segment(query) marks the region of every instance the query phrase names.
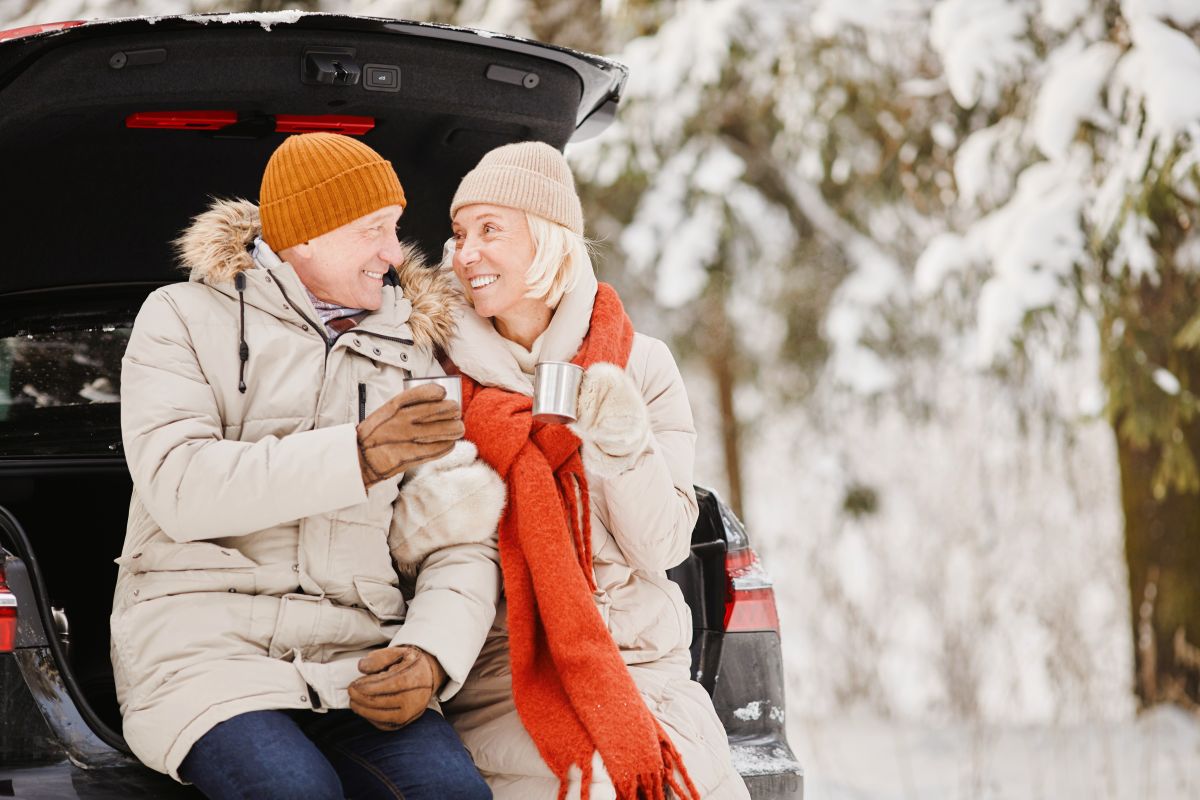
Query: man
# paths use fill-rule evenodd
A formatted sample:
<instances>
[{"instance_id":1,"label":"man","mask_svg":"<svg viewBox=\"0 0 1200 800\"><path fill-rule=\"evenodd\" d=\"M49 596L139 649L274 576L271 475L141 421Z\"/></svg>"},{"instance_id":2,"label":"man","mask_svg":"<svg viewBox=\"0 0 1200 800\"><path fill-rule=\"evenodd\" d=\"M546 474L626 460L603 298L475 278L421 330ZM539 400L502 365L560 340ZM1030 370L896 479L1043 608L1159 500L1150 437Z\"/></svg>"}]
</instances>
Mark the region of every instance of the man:
<instances>
[{"instance_id":1,"label":"man","mask_svg":"<svg viewBox=\"0 0 1200 800\"><path fill-rule=\"evenodd\" d=\"M460 688L493 621L499 589L495 528L504 500L503 485L464 441L460 410L435 384L403 391L405 377L442 374L433 354L451 330L453 289L398 242L396 228L406 200L392 165L350 136L316 133L287 138L272 156L263 175L259 208L245 201L218 201L176 242L191 279L151 293L138 315L122 365L122 437L134 487L112 614L112 656L127 743L143 762L218 798L491 797L464 748L434 707Z\"/></svg>"}]
</instances>

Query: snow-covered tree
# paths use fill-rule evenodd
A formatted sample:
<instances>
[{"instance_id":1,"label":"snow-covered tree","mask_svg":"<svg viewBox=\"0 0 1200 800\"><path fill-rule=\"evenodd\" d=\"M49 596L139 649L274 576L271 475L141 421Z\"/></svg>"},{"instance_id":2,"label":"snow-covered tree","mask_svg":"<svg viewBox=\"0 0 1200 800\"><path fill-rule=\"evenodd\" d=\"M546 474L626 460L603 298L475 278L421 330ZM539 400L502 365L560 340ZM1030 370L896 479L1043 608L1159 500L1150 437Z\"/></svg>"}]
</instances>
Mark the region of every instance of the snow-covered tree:
<instances>
[{"instance_id":1,"label":"snow-covered tree","mask_svg":"<svg viewBox=\"0 0 1200 800\"><path fill-rule=\"evenodd\" d=\"M1042 0L940 0L917 5L915 16L927 25L929 47L941 62L940 79L958 106L966 135L952 146L955 202L943 217L943 230L931 237L911 276L912 302L961 315L959 300L969 305L965 338L944 338L947 347L982 368L1006 368L1029 363L1040 349L1098 357L1102 391L1084 384L1068 414L1106 414L1118 443L1139 699L1145 703L1200 699L1200 436L1196 392L1200 392L1200 114L1200 4L1179 0ZM835 36L860 36L874 24L894 36L896 19L879 17L842 19Z\"/></svg>"}]
</instances>

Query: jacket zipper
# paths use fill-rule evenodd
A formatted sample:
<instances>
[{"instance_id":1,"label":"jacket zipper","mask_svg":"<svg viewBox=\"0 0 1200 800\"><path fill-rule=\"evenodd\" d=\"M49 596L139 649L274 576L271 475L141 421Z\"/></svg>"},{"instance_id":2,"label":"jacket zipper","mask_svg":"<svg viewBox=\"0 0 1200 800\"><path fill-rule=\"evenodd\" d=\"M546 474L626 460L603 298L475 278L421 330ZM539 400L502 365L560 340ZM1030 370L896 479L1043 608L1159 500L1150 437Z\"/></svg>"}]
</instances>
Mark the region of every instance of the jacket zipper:
<instances>
[{"instance_id":1,"label":"jacket zipper","mask_svg":"<svg viewBox=\"0 0 1200 800\"><path fill-rule=\"evenodd\" d=\"M324 334L324 326L316 324L303 313L296 304L291 301L282 284L276 277L270 269L267 269L267 273L278 288L285 301L289 306L293 310L312 327L315 333L321 337L326 347L326 358L332 347L332 343Z\"/></svg>"},{"instance_id":2,"label":"jacket zipper","mask_svg":"<svg viewBox=\"0 0 1200 800\"><path fill-rule=\"evenodd\" d=\"M367 392L365 383L358 383L358 418L360 423L365 420L366 412L366 399Z\"/></svg>"},{"instance_id":3,"label":"jacket zipper","mask_svg":"<svg viewBox=\"0 0 1200 800\"><path fill-rule=\"evenodd\" d=\"M410 346L415 344L413 340L397 337L390 336L367 329L355 327L339 333L333 340L334 344L341 336L352 332L371 336L391 341Z\"/></svg>"}]
</instances>

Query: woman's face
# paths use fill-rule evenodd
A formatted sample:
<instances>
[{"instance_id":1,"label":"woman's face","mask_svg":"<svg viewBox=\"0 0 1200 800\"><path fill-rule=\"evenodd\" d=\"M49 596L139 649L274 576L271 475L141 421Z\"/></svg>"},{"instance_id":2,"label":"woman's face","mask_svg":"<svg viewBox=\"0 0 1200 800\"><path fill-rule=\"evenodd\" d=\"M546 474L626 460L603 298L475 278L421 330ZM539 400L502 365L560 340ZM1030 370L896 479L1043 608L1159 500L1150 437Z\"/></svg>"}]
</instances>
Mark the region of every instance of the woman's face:
<instances>
[{"instance_id":1,"label":"woman's face","mask_svg":"<svg viewBox=\"0 0 1200 800\"><path fill-rule=\"evenodd\" d=\"M459 209L452 221L454 244L453 269L477 312L483 317L514 321L523 317L544 317L547 307L543 300L524 297L527 291L526 276L535 254L534 244L524 212L507 207L485 204L473 204Z\"/></svg>"}]
</instances>

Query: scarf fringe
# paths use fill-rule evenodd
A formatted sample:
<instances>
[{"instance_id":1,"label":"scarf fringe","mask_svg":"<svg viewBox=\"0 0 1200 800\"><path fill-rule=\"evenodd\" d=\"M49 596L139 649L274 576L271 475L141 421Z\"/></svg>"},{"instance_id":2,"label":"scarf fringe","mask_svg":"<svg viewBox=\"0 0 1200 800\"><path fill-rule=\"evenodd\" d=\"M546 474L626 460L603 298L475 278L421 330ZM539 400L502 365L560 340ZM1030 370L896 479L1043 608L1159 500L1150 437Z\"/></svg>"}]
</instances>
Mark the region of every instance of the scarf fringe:
<instances>
[{"instance_id":1,"label":"scarf fringe","mask_svg":"<svg viewBox=\"0 0 1200 800\"><path fill-rule=\"evenodd\" d=\"M656 721L662 760L662 770L655 772L637 774L619 782L610 774L617 800L667 800L667 789L671 790L674 800L701 800L701 796L687 771L682 759L674 745ZM593 775L591 758L582 761L581 772L580 800L590 800L590 786ZM558 800L565 800L569 785L568 777L561 775Z\"/></svg>"},{"instance_id":2,"label":"scarf fringe","mask_svg":"<svg viewBox=\"0 0 1200 800\"><path fill-rule=\"evenodd\" d=\"M681 757L673 743L658 724L656 720L664 767L663 774L672 791L679 800L700 800L700 795L688 773ZM676 779L676 772L683 781L682 787Z\"/></svg>"}]
</instances>

